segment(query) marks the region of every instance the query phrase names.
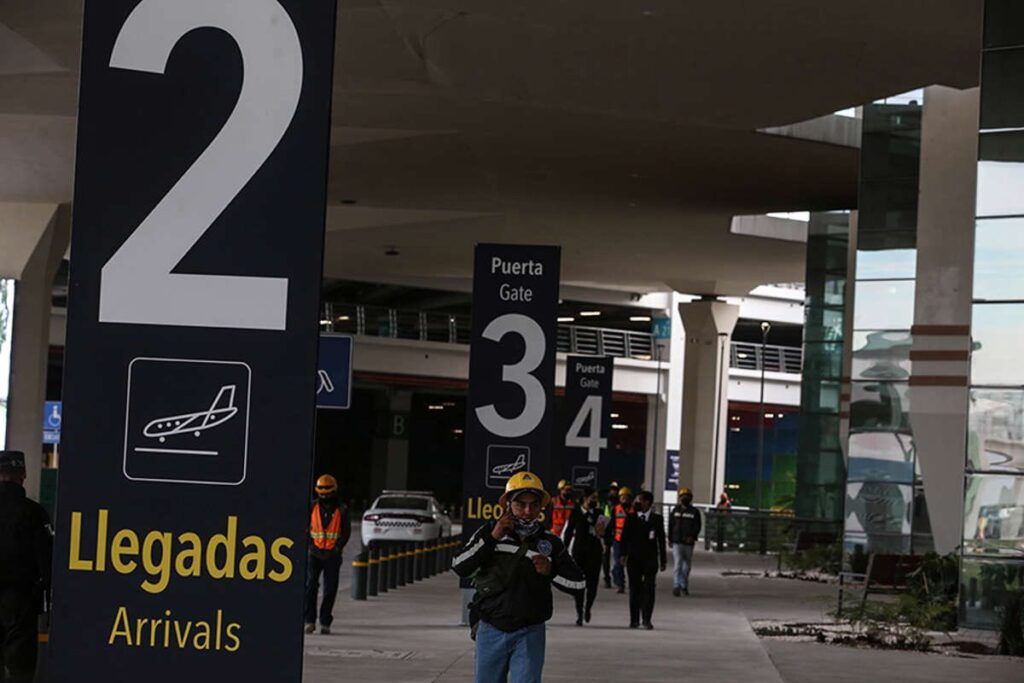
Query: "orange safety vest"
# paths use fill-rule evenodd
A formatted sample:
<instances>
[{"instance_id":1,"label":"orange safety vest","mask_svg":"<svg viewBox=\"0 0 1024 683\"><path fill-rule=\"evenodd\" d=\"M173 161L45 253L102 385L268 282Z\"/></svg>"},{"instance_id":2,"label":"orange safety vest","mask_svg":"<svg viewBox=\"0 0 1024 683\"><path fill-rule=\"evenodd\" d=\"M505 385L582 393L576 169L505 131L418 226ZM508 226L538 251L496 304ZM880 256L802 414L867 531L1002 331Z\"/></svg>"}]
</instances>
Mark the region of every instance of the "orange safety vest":
<instances>
[{"instance_id":1,"label":"orange safety vest","mask_svg":"<svg viewBox=\"0 0 1024 683\"><path fill-rule=\"evenodd\" d=\"M570 517L572 511L575 507L575 501L571 500L565 503L560 495L553 500L552 519L552 531L555 535L560 536Z\"/></svg>"},{"instance_id":2,"label":"orange safety vest","mask_svg":"<svg viewBox=\"0 0 1024 683\"><path fill-rule=\"evenodd\" d=\"M315 503L311 514L310 531L310 536L314 545L318 549L327 551L333 550L341 536L341 513L340 508L335 510L326 531L324 528L319 503Z\"/></svg>"},{"instance_id":3,"label":"orange safety vest","mask_svg":"<svg viewBox=\"0 0 1024 683\"><path fill-rule=\"evenodd\" d=\"M615 530L614 539L616 542L620 542L627 517L630 513L629 510L625 509L621 503L615 507Z\"/></svg>"}]
</instances>

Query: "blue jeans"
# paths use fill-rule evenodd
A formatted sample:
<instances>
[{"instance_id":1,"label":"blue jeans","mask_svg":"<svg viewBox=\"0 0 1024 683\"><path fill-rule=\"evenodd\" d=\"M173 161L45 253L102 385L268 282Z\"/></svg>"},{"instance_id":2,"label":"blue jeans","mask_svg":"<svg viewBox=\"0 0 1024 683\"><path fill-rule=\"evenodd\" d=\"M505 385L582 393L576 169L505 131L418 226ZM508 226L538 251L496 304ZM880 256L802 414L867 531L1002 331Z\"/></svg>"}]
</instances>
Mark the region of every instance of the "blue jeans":
<instances>
[{"instance_id":1,"label":"blue jeans","mask_svg":"<svg viewBox=\"0 0 1024 683\"><path fill-rule=\"evenodd\" d=\"M621 563L621 545L618 541L614 541L612 547L612 575L614 585L618 588L625 588L625 569Z\"/></svg>"},{"instance_id":2,"label":"blue jeans","mask_svg":"<svg viewBox=\"0 0 1024 683\"><path fill-rule=\"evenodd\" d=\"M540 683L545 657L546 635L546 627L543 623L523 628L508 634L482 621L478 625L476 638L475 674L474 683Z\"/></svg>"},{"instance_id":3,"label":"blue jeans","mask_svg":"<svg viewBox=\"0 0 1024 683\"><path fill-rule=\"evenodd\" d=\"M689 576L692 564L692 560L694 551L694 545L688 545L680 543L673 543L672 548L674 560L674 588L681 589L687 589Z\"/></svg>"}]
</instances>

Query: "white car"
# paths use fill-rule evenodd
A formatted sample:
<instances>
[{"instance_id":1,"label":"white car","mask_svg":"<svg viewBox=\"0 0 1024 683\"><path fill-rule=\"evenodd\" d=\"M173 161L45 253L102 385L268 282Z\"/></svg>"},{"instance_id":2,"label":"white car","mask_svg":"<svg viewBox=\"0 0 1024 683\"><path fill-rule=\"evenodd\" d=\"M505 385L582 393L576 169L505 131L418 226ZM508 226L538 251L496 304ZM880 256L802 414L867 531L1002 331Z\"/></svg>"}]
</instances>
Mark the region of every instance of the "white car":
<instances>
[{"instance_id":1,"label":"white car","mask_svg":"<svg viewBox=\"0 0 1024 683\"><path fill-rule=\"evenodd\" d=\"M452 522L433 496L432 492L418 491L399 491L385 490L362 516L361 533L363 544L367 545L375 541L420 541L436 539L451 534Z\"/></svg>"}]
</instances>

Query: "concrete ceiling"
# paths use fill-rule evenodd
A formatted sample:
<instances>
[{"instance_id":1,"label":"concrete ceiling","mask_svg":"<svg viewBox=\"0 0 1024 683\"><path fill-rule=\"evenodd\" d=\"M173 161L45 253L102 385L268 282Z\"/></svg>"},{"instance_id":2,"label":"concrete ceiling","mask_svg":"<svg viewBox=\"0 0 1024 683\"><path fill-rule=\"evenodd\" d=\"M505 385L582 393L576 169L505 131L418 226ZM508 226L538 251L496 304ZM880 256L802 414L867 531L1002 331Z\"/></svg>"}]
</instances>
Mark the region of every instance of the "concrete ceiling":
<instances>
[{"instance_id":1,"label":"concrete ceiling","mask_svg":"<svg viewBox=\"0 0 1024 683\"><path fill-rule=\"evenodd\" d=\"M340 0L326 275L350 279L467 277L473 244L482 240L562 244L564 281L638 291L673 288L689 292L739 294L760 283L803 280L803 247L795 243L729 234L731 216L781 210L854 207L858 151L845 147L757 133L757 129L794 123L887 95L935 83L967 88L977 82L981 0L860 0L854 4L803 0L694 2L683 0ZM1 0L0 5L0 201L70 201L82 0ZM394 245L399 256L384 255Z\"/></svg>"}]
</instances>

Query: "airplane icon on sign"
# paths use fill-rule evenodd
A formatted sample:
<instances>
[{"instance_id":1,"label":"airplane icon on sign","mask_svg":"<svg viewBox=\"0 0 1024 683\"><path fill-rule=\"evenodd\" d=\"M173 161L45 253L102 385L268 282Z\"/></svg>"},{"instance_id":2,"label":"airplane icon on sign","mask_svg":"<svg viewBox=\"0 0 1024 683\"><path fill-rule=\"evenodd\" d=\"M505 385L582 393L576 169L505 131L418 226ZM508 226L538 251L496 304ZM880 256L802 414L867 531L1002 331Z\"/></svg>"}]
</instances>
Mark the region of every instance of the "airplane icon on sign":
<instances>
[{"instance_id":1,"label":"airplane icon on sign","mask_svg":"<svg viewBox=\"0 0 1024 683\"><path fill-rule=\"evenodd\" d=\"M510 475L526 467L526 455L521 453L514 462L496 466L492 470L493 475L502 475L506 474Z\"/></svg>"},{"instance_id":2,"label":"airplane icon on sign","mask_svg":"<svg viewBox=\"0 0 1024 683\"><path fill-rule=\"evenodd\" d=\"M152 438L158 438L161 443L165 442L167 437L191 433L198 438L203 431L222 425L234 417L238 412L238 408L234 405L236 388L233 384L221 387L213 402L207 410L184 414L158 418L149 422L143 429L143 435Z\"/></svg>"}]
</instances>

